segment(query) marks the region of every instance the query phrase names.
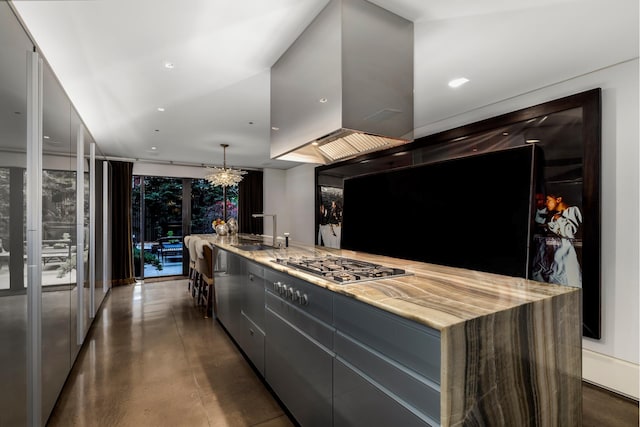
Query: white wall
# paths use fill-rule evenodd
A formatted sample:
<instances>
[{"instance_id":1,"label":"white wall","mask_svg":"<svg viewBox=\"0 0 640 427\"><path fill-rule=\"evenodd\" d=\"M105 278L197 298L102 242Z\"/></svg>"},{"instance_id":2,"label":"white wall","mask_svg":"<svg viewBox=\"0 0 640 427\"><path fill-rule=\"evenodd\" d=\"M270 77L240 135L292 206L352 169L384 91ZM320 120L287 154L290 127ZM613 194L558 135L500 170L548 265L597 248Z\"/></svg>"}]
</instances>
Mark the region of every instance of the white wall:
<instances>
[{"instance_id":1,"label":"white wall","mask_svg":"<svg viewBox=\"0 0 640 427\"><path fill-rule=\"evenodd\" d=\"M163 177L190 178L199 179L204 177L207 173L207 169L204 167L177 165L141 162L135 162L133 166L133 175L158 176Z\"/></svg>"},{"instance_id":2,"label":"white wall","mask_svg":"<svg viewBox=\"0 0 640 427\"><path fill-rule=\"evenodd\" d=\"M289 221L289 209L286 196L287 192L287 181L286 183L287 172L283 170L271 169L264 169L263 174L263 183L264 191L263 195L264 211L265 214L277 214L277 222L276 226L278 235L281 236L283 232L289 231L290 226ZM273 223L272 218L268 217L264 219L264 235L273 236Z\"/></svg>"},{"instance_id":3,"label":"white wall","mask_svg":"<svg viewBox=\"0 0 640 427\"><path fill-rule=\"evenodd\" d=\"M417 129L414 137L421 137L598 87L602 88L602 334L601 340L583 338L583 377L589 381L638 399L639 393L639 352L640 344L639 291L640 256L639 249L639 181L638 167L640 159L639 148L639 80L638 59L614 66L467 112L462 112L454 117ZM279 198L279 203L286 199L286 210L294 220L289 224L292 235L307 243L313 244L314 216L314 175L309 165L287 170L283 188L288 196Z\"/></svg>"},{"instance_id":4,"label":"white wall","mask_svg":"<svg viewBox=\"0 0 640 427\"><path fill-rule=\"evenodd\" d=\"M315 165L302 165L287 171L287 205L289 209L291 233L291 239L310 245L315 245L315 190L314 186L315 174Z\"/></svg>"},{"instance_id":5,"label":"white wall","mask_svg":"<svg viewBox=\"0 0 640 427\"><path fill-rule=\"evenodd\" d=\"M282 236L284 232L289 232L292 241L313 245L315 230L314 202L315 192L314 187L315 165L302 165L285 171L272 169L264 169L264 203L265 213L274 213L278 215L277 229L278 235ZM268 217L265 221L264 234L271 235L272 223Z\"/></svg>"}]
</instances>

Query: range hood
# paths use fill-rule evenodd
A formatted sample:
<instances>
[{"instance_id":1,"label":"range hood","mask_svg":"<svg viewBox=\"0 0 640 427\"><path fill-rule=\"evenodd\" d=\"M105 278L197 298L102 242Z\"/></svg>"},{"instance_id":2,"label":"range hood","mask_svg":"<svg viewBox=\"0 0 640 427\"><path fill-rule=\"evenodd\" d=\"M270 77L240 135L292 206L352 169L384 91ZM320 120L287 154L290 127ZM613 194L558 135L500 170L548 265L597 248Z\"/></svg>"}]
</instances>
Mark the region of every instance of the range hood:
<instances>
[{"instance_id":1,"label":"range hood","mask_svg":"<svg viewBox=\"0 0 640 427\"><path fill-rule=\"evenodd\" d=\"M271 68L271 158L313 163L328 164L413 141L413 23L365 0L331 0L307 28Z\"/></svg>"}]
</instances>

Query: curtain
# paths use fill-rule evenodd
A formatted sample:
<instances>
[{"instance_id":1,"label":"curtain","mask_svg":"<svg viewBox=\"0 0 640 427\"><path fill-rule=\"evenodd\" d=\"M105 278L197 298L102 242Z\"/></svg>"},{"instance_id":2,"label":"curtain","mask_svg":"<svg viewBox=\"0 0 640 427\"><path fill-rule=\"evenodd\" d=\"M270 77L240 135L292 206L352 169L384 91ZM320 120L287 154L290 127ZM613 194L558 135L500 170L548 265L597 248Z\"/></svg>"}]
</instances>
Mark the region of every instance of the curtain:
<instances>
[{"instance_id":1,"label":"curtain","mask_svg":"<svg viewBox=\"0 0 640 427\"><path fill-rule=\"evenodd\" d=\"M113 286L128 285L135 282L134 272L133 267L131 209L132 209L132 177L133 163L127 162L111 161L112 175L112 207L111 211L112 221L112 272Z\"/></svg>"},{"instance_id":2,"label":"curtain","mask_svg":"<svg viewBox=\"0 0 640 427\"><path fill-rule=\"evenodd\" d=\"M252 213L263 213L263 172L250 170L244 178L239 184L238 193L238 229L240 233L255 234L263 234L263 222L262 218L258 219L252 218Z\"/></svg>"}]
</instances>

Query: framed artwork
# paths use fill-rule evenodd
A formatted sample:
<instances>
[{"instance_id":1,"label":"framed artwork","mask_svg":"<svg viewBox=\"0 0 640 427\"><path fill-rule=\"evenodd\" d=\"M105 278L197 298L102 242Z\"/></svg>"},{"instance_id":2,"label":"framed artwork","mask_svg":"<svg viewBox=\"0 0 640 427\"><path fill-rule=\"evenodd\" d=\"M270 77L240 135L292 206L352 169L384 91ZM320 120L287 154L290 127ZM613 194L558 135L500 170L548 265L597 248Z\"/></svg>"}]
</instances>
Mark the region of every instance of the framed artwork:
<instances>
[{"instance_id":1,"label":"framed artwork","mask_svg":"<svg viewBox=\"0 0 640 427\"><path fill-rule=\"evenodd\" d=\"M337 187L319 186L319 199L317 245L335 248L340 248L342 221L343 189Z\"/></svg>"}]
</instances>

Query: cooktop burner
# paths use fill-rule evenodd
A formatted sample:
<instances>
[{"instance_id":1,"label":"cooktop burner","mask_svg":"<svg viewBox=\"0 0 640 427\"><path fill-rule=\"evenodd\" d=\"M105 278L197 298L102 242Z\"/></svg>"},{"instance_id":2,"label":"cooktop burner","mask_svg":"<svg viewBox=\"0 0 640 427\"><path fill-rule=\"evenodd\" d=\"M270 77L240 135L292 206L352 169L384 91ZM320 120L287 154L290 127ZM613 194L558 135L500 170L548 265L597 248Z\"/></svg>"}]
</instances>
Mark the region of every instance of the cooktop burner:
<instances>
[{"instance_id":1,"label":"cooktop burner","mask_svg":"<svg viewBox=\"0 0 640 427\"><path fill-rule=\"evenodd\" d=\"M363 281L370 280L409 275L405 270L347 258L327 256L328 257L310 258L305 257L299 258L276 258L276 262L314 275L341 284L345 284Z\"/></svg>"}]
</instances>

